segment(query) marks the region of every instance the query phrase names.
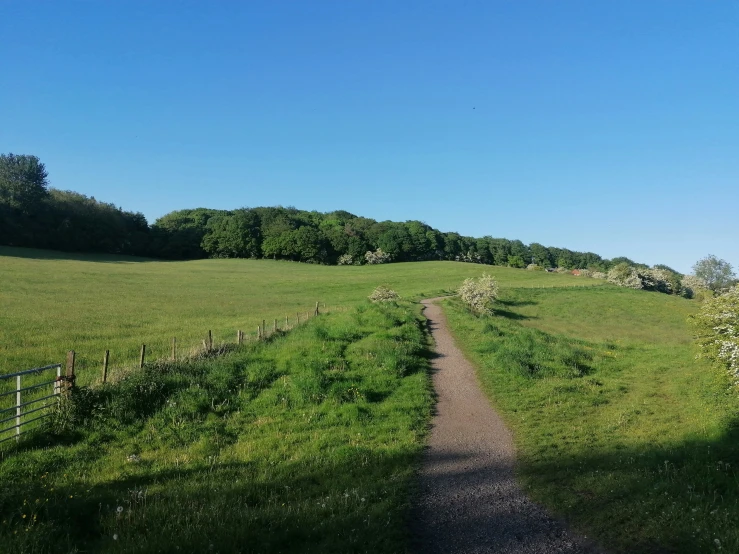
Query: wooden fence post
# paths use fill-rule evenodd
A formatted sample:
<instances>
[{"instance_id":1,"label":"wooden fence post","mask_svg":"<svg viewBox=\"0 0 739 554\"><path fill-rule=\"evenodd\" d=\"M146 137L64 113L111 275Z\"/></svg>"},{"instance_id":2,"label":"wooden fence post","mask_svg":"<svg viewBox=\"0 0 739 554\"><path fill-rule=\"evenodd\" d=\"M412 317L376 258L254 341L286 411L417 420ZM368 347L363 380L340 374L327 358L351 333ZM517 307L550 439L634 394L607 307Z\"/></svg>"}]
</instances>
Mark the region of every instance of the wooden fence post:
<instances>
[{"instance_id":1,"label":"wooden fence post","mask_svg":"<svg viewBox=\"0 0 739 554\"><path fill-rule=\"evenodd\" d=\"M76 355L74 350L70 350L67 354L66 365L66 380L65 393L70 391L74 388L75 378L76 380L75 371L75 359Z\"/></svg>"},{"instance_id":2,"label":"wooden fence post","mask_svg":"<svg viewBox=\"0 0 739 554\"><path fill-rule=\"evenodd\" d=\"M213 349L213 345L212 332L210 329L208 332L208 350L212 350Z\"/></svg>"},{"instance_id":3,"label":"wooden fence post","mask_svg":"<svg viewBox=\"0 0 739 554\"><path fill-rule=\"evenodd\" d=\"M176 361L176 337L173 337L171 343L171 359L172 361Z\"/></svg>"},{"instance_id":4,"label":"wooden fence post","mask_svg":"<svg viewBox=\"0 0 739 554\"><path fill-rule=\"evenodd\" d=\"M257 328L257 340L261 340L262 337L261 326L258 325Z\"/></svg>"},{"instance_id":5,"label":"wooden fence post","mask_svg":"<svg viewBox=\"0 0 739 554\"><path fill-rule=\"evenodd\" d=\"M262 325L262 338L266 338L266 322L263 318Z\"/></svg>"},{"instance_id":6,"label":"wooden fence post","mask_svg":"<svg viewBox=\"0 0 739 554\"><path fill-rule=\"evenodd\" d=\"M287 315L285 318L285 329L286 331L289 327L289 320Z\"/></svg>"},{"instance_id":7,"label":"wooden fence post","mask_svg":"<svg viewBox=\"0 0 739 554\"><path fill-rule=\"evenodd\" d=\"M103 361L102 380L104 385L107 381L108 368L109 360L109 350L105 350Z\"/></svg>"},{"instance_id":8,"label":"wooden fence post","mask_svg":"<svg viewBox=\"0 0 739 554\"><path fill-rule=\"evenodd\" d=\"M242 345L243 343L244 334L242 330L238 330L237 333L237 343L238 345Z\"/></svg>"},{"instance_id":9,"label":"wooden fence post","mask_svg":"<svg viewBox=\"0 0 739 554\"><path fill-rule=\"evenodd\" d=\"M145 358L146 349L146 345L142 344L141 348L139 368L142 369L144 368Z\"/></svg>"}]
</instances>

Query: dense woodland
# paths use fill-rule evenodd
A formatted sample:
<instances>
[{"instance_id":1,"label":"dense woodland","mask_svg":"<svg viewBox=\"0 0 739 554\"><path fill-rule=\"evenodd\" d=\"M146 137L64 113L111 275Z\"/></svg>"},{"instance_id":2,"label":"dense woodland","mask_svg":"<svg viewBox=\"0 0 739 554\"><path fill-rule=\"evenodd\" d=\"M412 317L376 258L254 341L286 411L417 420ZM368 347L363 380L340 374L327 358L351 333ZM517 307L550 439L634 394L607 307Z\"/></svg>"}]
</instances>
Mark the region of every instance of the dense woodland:
<instances>
[{"instance_id":1,"label":"dense woodland","mask_svg":"<svg viewBox=\"0 0 739 554\"><path fill-rule=\"evenodd\" d=\"M0 244L5 245L73 251L133 255L177 260L213 257L226 258L266 258L325 264L359 264L388 261L453 260L518 267L534 263L540 266L605 271L621 262L639 266L627 258L605 259L596 254L488 236L479 238L463 236L454 232L442 232L420 221L378 221L342 211L327 212L305 211L290 207L261 207L232 210L194 209L174 211L158 219L151 226L142 213L125 211L115 206L75 192L49 189L45 167L36 156L0 155ZM384 256L365 256L380 249Z\"/></svg>"}]
</instances>

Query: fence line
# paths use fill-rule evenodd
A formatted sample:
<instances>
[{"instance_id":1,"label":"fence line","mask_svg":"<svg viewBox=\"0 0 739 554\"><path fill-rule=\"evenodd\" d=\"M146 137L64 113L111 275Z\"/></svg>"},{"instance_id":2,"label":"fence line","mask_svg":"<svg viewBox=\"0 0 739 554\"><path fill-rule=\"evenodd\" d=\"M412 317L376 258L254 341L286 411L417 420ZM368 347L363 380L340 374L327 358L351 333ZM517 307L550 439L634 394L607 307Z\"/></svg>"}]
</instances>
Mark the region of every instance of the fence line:
<instances>
[{"instance_id":1,"label":"fence line","mask_svg":"<svg viewBox=\"0 0 739 554\"><path fill-rule=\"evenodd\" d=\"M8 374L0 375L0 444L26 433L31 429L21 430L23 426L50 416L51 412L43 410L59 400L60 396L74 388L76 379L76 351L70 350L67 354L65 376L61 375L63 364L55 364ZM289 316L285 316L285 325L281 330L277 324L278 320L274 319L271 332L268 331L265 320L257 327L256 340L263 341L278 333L292 329L319 314L319 303L316 302L315 309L306 312L301 322L301 313L296 313L295 322L291 327ZM218 355L225 352L225 341L219 348L214 348L212 330L208 330L206 339L202 340L202 350L198 346L185 355L185 359L203 354ZM110 350L106 349L102 361L102 372L100 381L103 385L111 381L114 376L110 364ZM50 370L56 370L55 379L22 387L22 378L40 375ZM138 370L145 367L147 353L151 353L146 344L142 344L136 366ZM178 357L178 343L176 337L172 337L169 361L176 361ZM29 392L39 390L52 385L51 393L37 398L28 399ZM236 346L243 345L247 337L246 332L240 329L236 331ZM3 399L15 394L15 402L8 407L3 407ZM124 374L132 368L125 366L117 368ZM17 379L14 387L2 386L6 383L11 383L13 378ZM16 424L5 427L1 426L14 420ZM13 415L5 418L6 413L14 411ZM30 419L26 416L39 413L40 414ZM34 406L32 409L22 410L29 406ZM14 430L10 436L2 436ZM35 406L43 401L43 405ZM22 393L25 393L25 403ZM323 304L324 311L327 306Z\"/></svg>"}]
</instances>

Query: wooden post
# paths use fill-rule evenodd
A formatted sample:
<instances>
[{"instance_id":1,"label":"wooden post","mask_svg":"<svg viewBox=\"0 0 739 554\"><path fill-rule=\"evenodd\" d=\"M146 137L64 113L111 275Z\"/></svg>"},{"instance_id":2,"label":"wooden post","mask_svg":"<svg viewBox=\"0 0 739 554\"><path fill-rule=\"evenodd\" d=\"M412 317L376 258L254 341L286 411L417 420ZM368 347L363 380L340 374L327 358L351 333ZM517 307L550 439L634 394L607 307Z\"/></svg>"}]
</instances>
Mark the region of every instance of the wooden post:
<instances>
[{"instance_id":1,"label":"wooden post","mask_svg":"<svg viewBox=\"0 0 739 554\"><path fill-rule=\"evenodd\" d=\"M238 330L237 333L237 343L238 345L242 345L243 343L243 332L242 330Z\"/></svg>"},{"instance_id":2,"label":"wooden post","mask_svg":"<svg viewBox=\"0 0 739 554\"><path fill-rule=\"evenodd\" d=\"M257 340L261 340L262 336L261 338L262 333L261 330L261 326L258 325L257 328Z\"/></svg>"},{"instance_id":3,"label":"wooden post","mask_svg":"<svg viewBox=\"0 0 739 554\"><path fill-rule=\"evenodd\" d=\"M287 315L285 318L285 329L286 331L289 327L289 320Z\"/></svg>"},{"instance_id":4,"label":"wooden post","mask_svg":"<svg viewBox=\"0 0 739 554\"><path fill-rule=\"evenodd\" d=\"M314 314L315 316L319 315L319 302L316 302L316 305Z\"/></svg>"},{"instance_id":5,"label":"wooden post","mask_svg":"<svg viewBox=\"0 0 739 554\"><path fill-rule=\"evenodd\" d=\"M146 349L146 345L142 344L141 348L139 368L142 369L144 368L145 358Z\"/></svg>"},{"instance_id":6,"label":"wooden post","mask_svg":"<svg viewBox=\"0 0 739 554\"><path fill-rule=\"evenodd\" d=\"M273 328L273 332L274 334L277 330L277 321L278 320L274 319Z\"/></svg>"},{"instance_id":7,"label":"wooden post","mask_svg":"<svg viewBox=\"0 0 739 554\"><path fill-rule=\"evenodd\" d=\"M266 322L263 318L262 325L262 338L266 338Z\"/></svg>"},{"instance_id":8,"label":"wooden post","mask_svg":"<svg viewBox=\"0 0 739 554\"><path fill-rule=\"evenodd\" d=\"M109 350L105 350L103 361L102 380L104 385L107 381L108 368L109 360Z\"/></svg>"},{"instance_id":9,"label":"wooden post","mask_svg":"<svg viewBox=\"0 0 739 554\"><path fill-rule=\"evenodd\" d=\"M74 387L74 383L76 378L75 373L75 351L71 350L67 353L66 366L66 381L65 392L70 392Z\"/></svg>"},{"instance_id":10,"label":"wooden post","mask_svg":"<svg viewBox=\"0 0 739 554\"><path fill-rule=\"evenodd\" d=\"M208 352L208 345L205 339L202 340L203 348L204 352Z\"/></svg>"},{"instance_id":11,"label":"wooden post","mask_svg":"<svg viewBox=\"0 0 739 554\"><path fill-rule=\"evenodd\" d=\"M296 313L297 325L301 324L300 323L300 314L298 313Z\"/></svg>"},{"instance_id":12,"label":"wooden post","mask_svg":"<svg viewBox=\"0 0 739 554\"><path fill-rule=\"evenodd\" d=\"M171 359L172 361L176 361L176 337L173 337L171 343Z\"/></svg>"},{"instance_id":13,"label":"wooden post","mask_svg":"<svg viewBox=\"0 0 739 554\"><path fill-rule=\"evenodd\" d=\"M208 332L208 349L211 350L212 350L213 346L212 331L210 329Z\"/></svg>"}]
</instances>

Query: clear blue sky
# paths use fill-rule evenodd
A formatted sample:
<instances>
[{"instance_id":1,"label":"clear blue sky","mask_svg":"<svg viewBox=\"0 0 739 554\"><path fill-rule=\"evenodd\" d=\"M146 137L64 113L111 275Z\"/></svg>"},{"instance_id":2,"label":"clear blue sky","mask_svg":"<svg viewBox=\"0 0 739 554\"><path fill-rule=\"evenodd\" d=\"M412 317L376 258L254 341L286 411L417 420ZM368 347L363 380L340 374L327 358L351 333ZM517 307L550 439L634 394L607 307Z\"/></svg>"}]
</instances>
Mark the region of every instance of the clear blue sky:
<instances>
[{"instance_id":1,"label":"clear blue sky","mask_svg":"<svg viewBox=\"0 0 739 554\"><path fill-rule=\"evenodd\" d=\"M686 273L698 258L711 252L739 267L739 3L732 1L588 1L428 2L369 1L219 2L4 0L0 4L0 152L38 155L47 166L52 187L74 190L146 215L150 222L171 210L194 207L231 208L276 204L320 211L339 209L380 220L418 219L444 231L509 238L669 265Z\"/></svg>"}]
</instances>

